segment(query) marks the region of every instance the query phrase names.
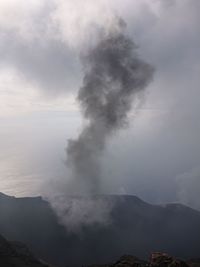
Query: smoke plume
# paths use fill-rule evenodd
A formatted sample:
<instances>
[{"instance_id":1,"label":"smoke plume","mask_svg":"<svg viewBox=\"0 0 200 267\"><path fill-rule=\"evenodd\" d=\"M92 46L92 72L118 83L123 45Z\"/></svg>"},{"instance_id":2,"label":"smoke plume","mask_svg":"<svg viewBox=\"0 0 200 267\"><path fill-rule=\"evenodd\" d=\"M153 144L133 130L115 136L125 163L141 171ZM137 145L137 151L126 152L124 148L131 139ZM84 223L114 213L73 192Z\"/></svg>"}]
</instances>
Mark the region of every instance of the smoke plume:
<instances>
[{"instance_id":1,"label":"smoke plume","mask_svg":"<svg viewBox=\"0 0 200 267\"><path fill-rule=\"evenodd\" d=\"M101 32L101 36L98 42L87 53L82 56L82 60L84 68L84 73L83 84L78 93L78 100L81 106L84 116L87 120L87 124L76 140L69 140L67 150L67 159L72 174L71 183L68 184L67 193L74 196L70 197L63 196L56 198L51 202L57 213L62 223L71 231L80 231L82 227L90 225L98 225L105 226L110 224L112 220L111 216L111 212L115 203L103 197L98 196L102 193L101 186L101 157L106 145L107 141L115 131L127 125L127 117L133 103L141 99L141 94L152 78L153 68L139 58L136 52L136 45L125 34L125 23L121 20L117 20L117 22L109 32Z\"/></svg>"},{"instance_id":2,"label":"smoke plume","mask_svg":"<svg viewBox=\"0 0 200 267\"><path fill-rule=\"evenodd\" d=\"M50 198L50 202L53 208L58 216L60 223L65 226L67 231L75 233L83 233L82 230L86 228L91 226L100 227L104 227L108 226L112 223L112 219L111 212L116 202L111 198L104 196L97 196L99 195L93 196L90 195L86 196L71 196L61 195L53 198Z\"/></svg>"},{"instance_id":3,"label":"smoke plume","mask_svg":"<svg viewBox=\"0 0 200 267\"><path fill-rule=\"evenodd\" d=\"M82 57L84 69L84 75L83 84L78 93L78 100L82 108L83 114L87 120L87 124L80 134L77 140L69 140L67 150L67 156L69 165L72 171L73 181L81 194L85 193L94 194L101 192L101 175L100 158L109 137L117 130L124 127L127 123L127 115L131 108L133 101L138 99L145 88L152 78L153 68L139 58L136 52L136 45L125 34L125 24L122 20L118 20L117 23L109 33L104 33L97 44Z\"/></svg>"}]
</instances>

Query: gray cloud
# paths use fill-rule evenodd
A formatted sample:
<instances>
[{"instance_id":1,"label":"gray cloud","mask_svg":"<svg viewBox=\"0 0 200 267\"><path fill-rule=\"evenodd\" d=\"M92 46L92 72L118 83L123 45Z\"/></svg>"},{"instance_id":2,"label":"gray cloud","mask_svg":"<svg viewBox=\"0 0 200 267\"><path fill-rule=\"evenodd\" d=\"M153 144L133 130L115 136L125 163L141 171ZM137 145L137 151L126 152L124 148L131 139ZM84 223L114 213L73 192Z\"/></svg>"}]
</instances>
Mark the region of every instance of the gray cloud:
<instances>
[{"instance_id":1,"label":"gray cloud","mask_svg":"<svg viewBox=\"0 0 200 267\"><path fill-rule=\"evenodd\" d=\"M77 69L79 69L79 64L78 59L65 43L55 39L46 38L42 36L33 40L25 41L16 34L12 32L1 32L0 38L1 42L0 49L0 58L1 56L0 64L1 68L12 66L18 71L18 74L34 84L36 88L45 90L49 94L56 95L68 92L73 92L78 84L81 74L77 75Z\"/></svg>"},{"instance_id":2,"label":"gray cloud","mask_svg":"<svg viewBox=\"0 0 200 267\"><path fill-rule=\"evenodd\" d=\"M19 75L26 79L42 92L47 93L46 96L51 95L60 95L75 91L79 84L81 77L81 73L78 53L69 47L68 43L63 40L58 28L52 18L52 15L55 11L55 5L54 1L44 1L39 4L38 3L28 6L22 1L19 2L19 6L25 12L16 11L16 16L13 16L13 21L5 18L0 18L0 70L6 68L13 68ZM13 14L14 7L8 5L8 7L5 12Z\"/></svg>"}]
</instances>

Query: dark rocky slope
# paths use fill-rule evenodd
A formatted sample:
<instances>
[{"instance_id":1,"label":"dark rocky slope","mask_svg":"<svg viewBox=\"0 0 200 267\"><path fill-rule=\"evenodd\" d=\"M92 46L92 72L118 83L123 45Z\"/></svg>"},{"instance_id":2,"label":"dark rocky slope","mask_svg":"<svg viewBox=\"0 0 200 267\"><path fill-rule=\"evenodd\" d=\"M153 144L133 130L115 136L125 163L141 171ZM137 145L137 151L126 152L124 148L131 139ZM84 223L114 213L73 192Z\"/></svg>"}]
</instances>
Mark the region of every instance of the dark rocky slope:
<instances>
[{"instance_id":1,"label":"dark rocky slope","mask_svg":"<svg viewBox=\"0 0 200 267\"><path fill-rule=\"evenodd\" d=\"M3 267L50 267L50 265L43 263L34 257L30 252L26 246L18 242L9 242L4 238L0 235L0 266Z\"/></svg>"},{"instance_id":2,"label":"dark rocky slope","mask_svg":"<svg viewBox=\"0 0 200 267\"><path fill-rule=\"evenodd\" d=\"M48 264L43 262L40 260L36 259L33 255L25 245L19 242L8 242L5 238L0 235L0 266L5 267L53 267ZM200 262L197 260L191 260L187 262L179 259L174 258L164 253L155 252L157 253L152 253L150 259L145 261L138 258L130 255L126 255L122 256L119 260L113 263L101 265L91 265L86 267L200 267Z\"/></svg>"}]
</instances>

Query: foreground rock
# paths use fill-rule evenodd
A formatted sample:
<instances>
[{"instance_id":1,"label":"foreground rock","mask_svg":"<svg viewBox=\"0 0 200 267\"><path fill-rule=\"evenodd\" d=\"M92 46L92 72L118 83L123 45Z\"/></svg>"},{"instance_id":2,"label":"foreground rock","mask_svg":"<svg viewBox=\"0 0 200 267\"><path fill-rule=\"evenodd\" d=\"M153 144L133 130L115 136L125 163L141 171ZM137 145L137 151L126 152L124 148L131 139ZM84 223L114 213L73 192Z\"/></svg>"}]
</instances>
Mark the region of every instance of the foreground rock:
<instances>
[{"instance_id":1,"label":"foreground rock","mask_svg":"<svg viewBox=\"0 0 200 267\"><path fill-rule=\"evenodd\" d=\"M89 267L200 267L200 261L194 260L188 261L188 262L172 257L165 253L155 252L157 253L152 253L152 254L149 261L140 260L139 258L130 255L126 255L122 257L116 262L114 264L100 265L94 265Z\"/></svg>"},{"instance_id":2,"label":"foreground rock","mask_svg":"<svg viewBox=\"0 0 200 267\"><path fill-rule=\"evenodd\" d=\"M181 260L177 259L174 258L170 256L165 253L162 253L158 252L156 253L152 253L151 257L150 266L153 267L189 267L189 265L185 262Z\"/></svg>"},{"instance_id":3,"label":"foreground rock","mask_svg":"<svg viewBox=\"0 0 200 267\"><path fill-rule=\"evenodd\" d=\"M200 267L200 259L193 259L188 261L188 265L191 267Z\"/></svg>"}]
</instances>

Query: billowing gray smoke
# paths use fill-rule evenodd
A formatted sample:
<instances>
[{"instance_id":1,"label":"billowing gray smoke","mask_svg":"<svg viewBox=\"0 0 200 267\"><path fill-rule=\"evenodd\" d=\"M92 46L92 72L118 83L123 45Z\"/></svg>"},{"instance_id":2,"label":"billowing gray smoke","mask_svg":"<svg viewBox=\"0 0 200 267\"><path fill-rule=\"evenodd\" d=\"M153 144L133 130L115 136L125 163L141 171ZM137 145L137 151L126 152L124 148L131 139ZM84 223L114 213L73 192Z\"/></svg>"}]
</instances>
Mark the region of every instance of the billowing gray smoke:
<instances>
[{"instance_id":1,"label":"billowing gray smoke","mask_svg":"<svg viewBox=\"0 0 200 267\"><path fill-rule=\"evenodd\" d=\"M67 150L67 155L68 163L72 172L71 183L67 183L67 195L58 197L51 201L60 219L61 223L65 225L68 230L77 232L84 226L101 224L105 226L112 223L111 212L115 203L109 200L105 197L98 197L98 194L103 193L101 189L101 157L108 139L117 130L124 127L127 123L127 117L133 103L141 99L141 95L145 88L152 78L153 68L138 57L135 44L125 35L124 23L118 20L117 25L108 33L101 34L101 37L95 46L91 49L82 57L84 69L84 74L83 85L80 89L78 95L78 99L81 105L84 115L87 120L87 124L79 136L77 140L69 140ZM74 196L69 197L69 194Z\"/></svg>"},{"instance_id":2,"label":"billowing gray smoke","mask_svg":"<svg viewBox=\"0 0 200 267\"><path fill-rule=\"evenodd\" d=\"M107 140L112 134L116 130L125 126L127 122L127 115L131 108L133 101L139 97L152 78L153 68L139 58L136 52L136 46L125 34L125 27L121 23L117 30L113 30L108 34L104 34L100 41L82 58L84 67L84 75L83 86L79 89L78 99L82 107L84 116L88 119L88 123L81 133L77 140L69 140L67 150L68 162L71 167L74 181L78 187L79 193L84 193L95 194L101 192L101 179L100 160L101 154L105 147Z\"/></svg>"}]
</instances>

